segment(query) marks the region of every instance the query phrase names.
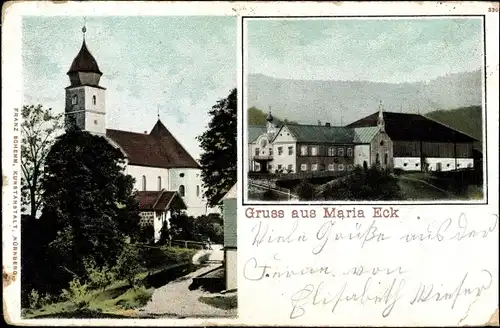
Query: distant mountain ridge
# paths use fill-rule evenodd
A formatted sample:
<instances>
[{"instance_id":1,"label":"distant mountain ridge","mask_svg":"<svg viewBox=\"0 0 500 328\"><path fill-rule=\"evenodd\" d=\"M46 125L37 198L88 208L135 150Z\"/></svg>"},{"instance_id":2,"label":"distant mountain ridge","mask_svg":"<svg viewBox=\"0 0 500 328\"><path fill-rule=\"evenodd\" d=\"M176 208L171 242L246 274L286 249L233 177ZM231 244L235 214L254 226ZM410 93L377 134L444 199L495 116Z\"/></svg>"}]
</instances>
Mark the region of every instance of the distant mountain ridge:
<instances>
[{"instance_id":1,"label":"distant mountain ridge","mask_svg":"<svg viewBox=\"0 0 500 328\"><path fill-rule=\"evenodd\" d=\"M318 120L336 125L344 125L371 114L377 110L381 100L385 110L395 112L417 113L424 114L434 111L474 106L480 106L482 102L482 83L483 77L480 70L451 74L427 82L397 83L386 83L363 81L325 81L280 79L258 74L249 74L248 79L247 90L249 107L254 106L258 108L272 108L273 115L306 124L316 124Z\"/></svg>"}]
</instances>

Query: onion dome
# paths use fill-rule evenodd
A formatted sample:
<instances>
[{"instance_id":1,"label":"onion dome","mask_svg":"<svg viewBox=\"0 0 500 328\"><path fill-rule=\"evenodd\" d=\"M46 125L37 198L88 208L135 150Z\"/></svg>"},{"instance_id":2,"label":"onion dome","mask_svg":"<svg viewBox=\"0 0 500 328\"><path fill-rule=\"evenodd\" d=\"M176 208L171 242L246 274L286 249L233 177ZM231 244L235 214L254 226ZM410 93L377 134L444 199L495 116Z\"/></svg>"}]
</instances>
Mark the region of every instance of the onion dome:
<instances>
[{"instance_id":1,"label":"onion dome","mask_svg":"<svg viewBox=\"0 0 500 328\"><path fill-rule=\"evenodd\" d=\"M75 57L67 74L70 78L71 86L80 86L82 85L99 86L100 77L102 76L102 72L99 69L97 62L88 49L85 40L85 35L86 29L85 25L82 29L83 35L83 42L81 48L76 57Z\"/></svg>"}]
</instances>

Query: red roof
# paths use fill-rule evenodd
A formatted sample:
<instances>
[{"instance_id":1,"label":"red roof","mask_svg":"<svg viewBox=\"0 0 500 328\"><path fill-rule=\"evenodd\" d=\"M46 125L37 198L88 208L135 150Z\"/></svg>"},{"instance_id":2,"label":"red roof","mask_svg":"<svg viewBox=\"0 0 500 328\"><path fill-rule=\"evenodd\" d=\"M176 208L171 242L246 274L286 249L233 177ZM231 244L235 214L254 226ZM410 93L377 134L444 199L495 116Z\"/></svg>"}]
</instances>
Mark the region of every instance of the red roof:
<instances>
[{"instance_id":1,"label":"red roof","mask_svg":"<svg viewBox=\"0 0 500 328\"><path fill-rule=\"evenodd\" d=\"M83 41L81 49L77 55L74 59L70 68L67 74L79 72L88 72L102 74L95 59L87 48L85 41Z\"/></svg>"},{"instance_id":2,"label":"red roof","mask_svg":"<svg viewBox=\"0 0 500 328\"><path fill-rule=\"evenodd\" d=\"M161 190L162 191L138 191L137 197L139 202L139 206L141 210L147 210L164 211L172 208L175 209L186 209L186 206L184 202L177 192Z\"/></svg>"},{"instance_id":3,"label":"red roof","mask_svg":"<svg viewBox=\"0 0 500 328\"><path fill-rule=\"evenodd\" d=\"M192 157L167 129L159 119L149 134L129 132L125 131L108 129L106 131L106 136L110 138L118 144L124 151L127 155L128 160L130 165L137 165L153 167L170 168L199 168L199 165Z\"/></svg>"}]
</instances>

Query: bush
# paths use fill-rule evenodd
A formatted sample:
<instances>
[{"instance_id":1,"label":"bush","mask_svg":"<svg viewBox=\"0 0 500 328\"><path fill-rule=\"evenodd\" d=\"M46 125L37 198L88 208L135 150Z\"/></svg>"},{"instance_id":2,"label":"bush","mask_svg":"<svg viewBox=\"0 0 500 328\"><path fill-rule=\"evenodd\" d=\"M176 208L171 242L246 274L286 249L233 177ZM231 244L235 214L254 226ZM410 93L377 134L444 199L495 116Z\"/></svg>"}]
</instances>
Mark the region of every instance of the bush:
<instances>
[{"instance_id":1,"label":"bush","mask_svg":"<svg viewBox=\"0 0 500 328\"><path fill-rule=\"evenodd\" d=\"M315 189L314 185L309 182L305 180L303 180L296 188L296 193L299 197L300 200L313 200L315 197Z\"/></svg>"},{"instance_id":2,"label":"bush","mask_svg":"<svg viewBox=\"0 0 500 328\"><path fill-rule=\"evenodd\" d=\"M136 275L144 271L143 261L141 261L141 256L139 251L135 245L127 244L123 249L118 258L116 265L113 269L118 279L126 279L130 286L134 286L137 282Z\"/></svg>"},{"instance_id":3,"label":"bush","mask_svg":"<svg viewBox=\"0 0 500 328\"><path fill-rule=\"evenodd\" d=\"M88 287L91 289L98 289L103 290L113 282L116 278L114 272L107 267L106 266L100 267L97 266L94 261L90 260L85 260L84 265L86 270L86 274L88 278Z\"/></svg>"},{"instance_id":4,"label":"bush","mask_svg":"<svg viewBox=\"0 0 500 328\"><path fill-rule=\"evenodd\" d=\"M399 200L403 199L403 195L401 189L398 184L398 177L390 170L381 168L377 166L373 166L366 170L359 168L355 168L349 176L341 178L327 185L323 194L326 200Z\"/></svg>"},{"instance_id":5,"label":"bush","mask_svg":"<svg viewBox=\"0 0 500 328\"><path fill-rule=\"evenodd\" d=\"M69 282L69 286L67 289L63 289L61 295L60 295L63 300L70 301L75 304L78 309L87 308L90 303L85 299L88 294L88 287L86 284L82 284L79 279L76 278Z\"/></svg>"},{"instance_id":6,"label":"bush","mask_svg":"<svg viewBox=\"0 0 500 328\"><path fill-rule=\"evenodd\" d=\"M162 268L174 264L183 263L187 263L191 262L192 258L196 252L196 250L176 247L163 246L159 247L143 247L137 248L141 258L145 260L143 264L146 269L150 270Z\"/></svg>"}]
</instances>

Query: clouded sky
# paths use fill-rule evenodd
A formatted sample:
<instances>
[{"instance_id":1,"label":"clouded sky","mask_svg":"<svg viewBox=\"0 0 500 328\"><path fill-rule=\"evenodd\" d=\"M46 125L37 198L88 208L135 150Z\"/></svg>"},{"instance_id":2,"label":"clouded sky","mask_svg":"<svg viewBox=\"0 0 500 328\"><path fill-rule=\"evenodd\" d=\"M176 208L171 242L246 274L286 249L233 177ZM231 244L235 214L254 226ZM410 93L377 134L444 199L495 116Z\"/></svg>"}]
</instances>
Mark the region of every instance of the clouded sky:
<instances>
[{"instance_id":1,"label":"clouded sky","mask_svg":"<svg viewBox=\"0 0 500 328\"><path fill-rule=\"evenodd\" d=\"M107 128L139 132L150 131L157 119L157 107L160 107L160 118L171 132L195 158L199 158L200 150L195 137L204 131L209 120L208 112L218 99L225 98L231 89L236 87L237 66L236 59L236 17L214 17L188 16L184 17L87 17L86 22L86 42L88 48L97 61L103 74L100 85L106 88ZM66 74L82 43L82 33L83 17L46 17L40 16L23 18L23 84L24 104L41 104L58 112L64 112L65 88L70 84Z\"/></svg>"},{"instance_id":2,"label":"clouded sky","mask_svg":"<svg viewBox=\"0 0 500 328\"><path fill-rule=\"evenodd\" d=\"M483 61L482 22L479 18L455 19L425 19L372 20L364 19L307 20L277 19L248 20L248 73L258 73L280 78L315 80L362 80L380 82L404 82L429 80L447 74L481 69Z\"/></svg>"}]
</instances>

